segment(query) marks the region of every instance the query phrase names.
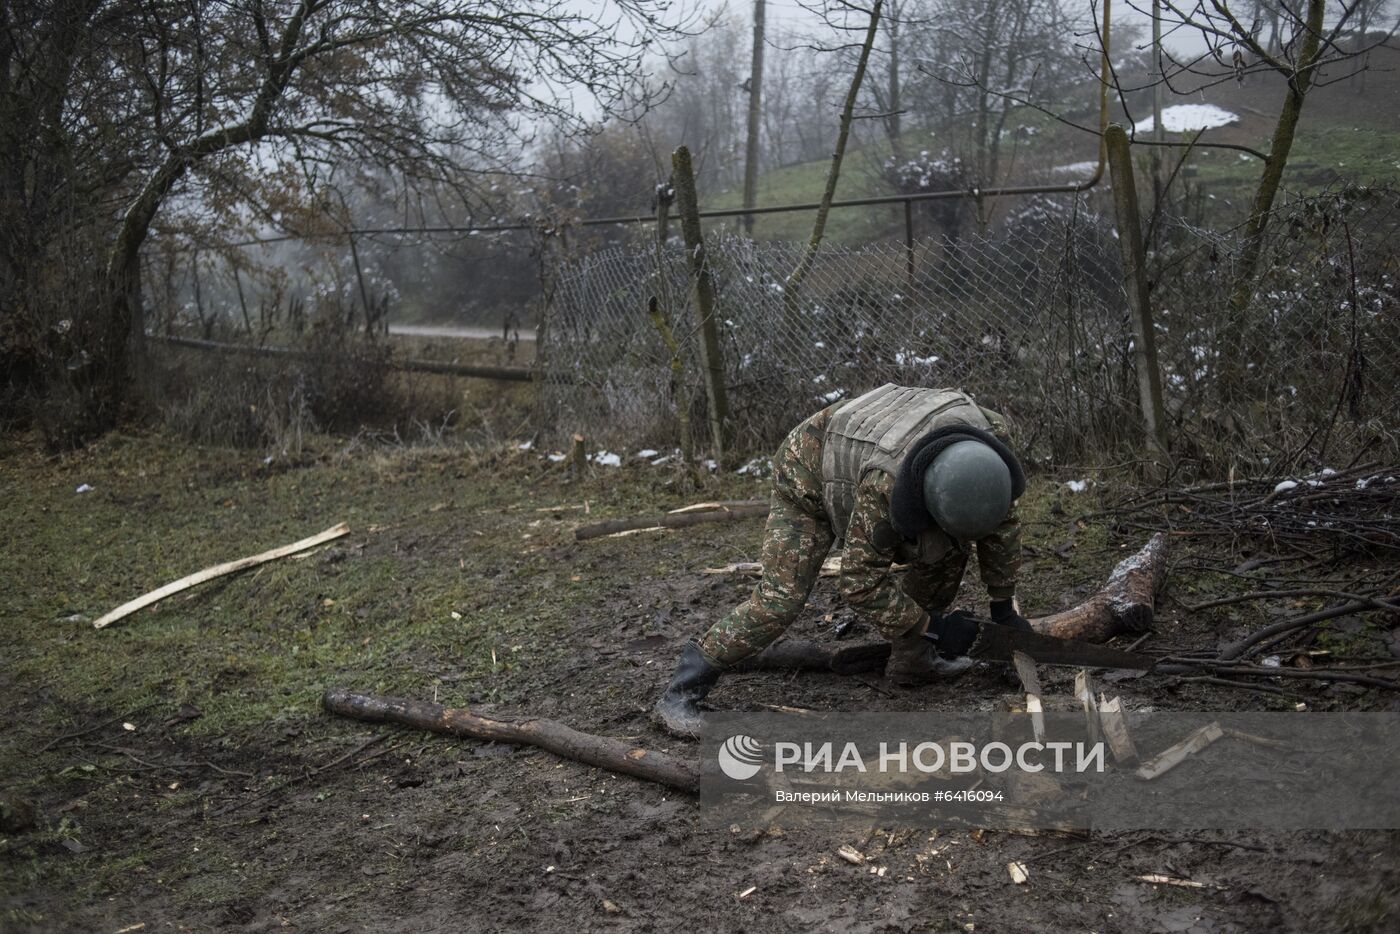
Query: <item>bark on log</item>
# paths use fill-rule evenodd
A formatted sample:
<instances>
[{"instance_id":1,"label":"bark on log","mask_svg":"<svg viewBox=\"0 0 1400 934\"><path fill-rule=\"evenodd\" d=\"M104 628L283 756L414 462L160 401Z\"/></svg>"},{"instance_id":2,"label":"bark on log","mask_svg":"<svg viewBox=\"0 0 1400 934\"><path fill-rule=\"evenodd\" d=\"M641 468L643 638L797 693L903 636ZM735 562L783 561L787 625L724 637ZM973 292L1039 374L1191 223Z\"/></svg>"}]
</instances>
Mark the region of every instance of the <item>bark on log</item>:
<instances>
[{"instance_id":1,"label":"bark on log","mask_svg":"<svg viewBox=\"0 0 1400 934\"><path fill-rule=\"evenodd\" d=\"M607 520L579 527L575 532L576 541L582 541L606 535L646 528L681 528L706 523L729 521L767 515L770 507L768 501L756 501L703 511L671 513L658 517L634 518Z\"/></svg>"},{"instance_id":2,"label":"bark on log","mask_svg":"<svg viewBox=\"0 0 1400 934\"><path fill-rule=\"evenodd\" d=\"M363 695L340 689L330 689L323 696L323 705L327 712L364 721L397 723L423 730L482 740L538 747L561 757L671 787L693 794L698 792L699 762L644 749L610 738L578 731L556 721L539 718L502 719L480 715L465 708L448 708L437 704L409 699Z\"/></svg>"},{"instance_id":3,"label":"bark on log","mask_svg":"<svg viewBox=\"0 0 1400 934\"><path fill-rule=\"evenodd\" d=\"M1151 627L1154 596L1164 580L1166 568L1167 536L1157 532L1141 550L1118 564L1103 589L1072 609L1028 621L1036 631L1060 638L1092 642L1102 642L1123 632L1141 632ZM846 646L836 646L804 640L784 639L740 664L736 669L745 671L775 669L831 671L844 674L875 671L882 668L889 651L888 643L869 643Z\"/></svg>"},{"instance_id":4,"label":"bark on log","mask_svg":"<svg viewBox=\"0 0 1400 934\"><path fill-rule=\"evenodd\" d=\"M1151 627L1154 610L1154 596L1164 581L1166 569L1167 535L1157 532L1141 550L1118 564L1111 574L1104 588L1088 600L1072 609L1045 617L1030 620L1032 627L1038 632L1061 638L1095 642L1102 642L1123 632L1143 632Z\"/></svg>"}]
</instances>

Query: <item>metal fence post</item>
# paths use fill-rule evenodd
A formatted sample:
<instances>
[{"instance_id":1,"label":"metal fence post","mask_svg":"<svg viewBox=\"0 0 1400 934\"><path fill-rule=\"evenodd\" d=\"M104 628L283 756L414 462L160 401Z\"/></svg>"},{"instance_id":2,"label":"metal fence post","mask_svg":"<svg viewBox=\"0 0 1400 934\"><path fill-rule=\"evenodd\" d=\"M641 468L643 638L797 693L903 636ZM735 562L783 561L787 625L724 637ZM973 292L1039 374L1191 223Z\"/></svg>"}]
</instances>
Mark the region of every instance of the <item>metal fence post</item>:
<instances>
[{"instance_id":1,"label":"metal fence post","mask_svg":"<svg viewBox=\"0 0 1400 934\"><path fill-rule=\"evenodd\" d=\"M1134 323L1134 356L1140 403L1148 450L1159 459L1165 459L1167 452L1166 424L1160 372L1147 282L1145 254L1128 138L1122 126L1113 123L1106 130L1103 137L1110 171L1124 275L1124 284Z\"/></svg>"},{"instance_id":2,"label":"metal fence post","mask_svg":"<svg viewBox=\"0 0 1400 934\"><path fill-rule=\"evenodd\" d=\"M707 262L699 215L698 200L690 152L686 146L680 146L674 152L672 158L675 196L680 215L682 231L695 281L695 295L700 337L701 364L704 375L709 413L709 423L715 460L722 465L724 461L724 425L728 412L724 367L720 348L715 311L715 289Z\"/></svg>"},{"instance_id":3,"label":"metal fence post","mask_svg":"<svg viewBox=\"0 0 1400 934\"><path fill-rule=\"evenodd\" d=\"M905 240L906 260L906 273L908 285L912 286L914 281L915 264L914 251L914 226L912 202L906 198L904 205Z\"/></svg>"}]
</instances>

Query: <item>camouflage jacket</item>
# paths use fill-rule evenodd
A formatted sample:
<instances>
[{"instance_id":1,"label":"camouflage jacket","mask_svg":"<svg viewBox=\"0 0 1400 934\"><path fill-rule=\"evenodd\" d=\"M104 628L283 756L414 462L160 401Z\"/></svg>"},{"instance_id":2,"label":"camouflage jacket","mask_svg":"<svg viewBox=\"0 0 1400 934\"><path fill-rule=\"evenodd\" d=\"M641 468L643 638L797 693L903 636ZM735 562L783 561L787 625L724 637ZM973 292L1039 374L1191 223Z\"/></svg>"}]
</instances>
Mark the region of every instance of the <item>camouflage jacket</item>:
<instances>
[{"instance_id":1,"label":"camouflage jacket","mask_svg":"<svg viewBox=\"0 0 1400 934\"><path fill-rule=\"evenodd\" d=\"M1013 598L1020 564L1020 523L1015 503L995 533L975 542L958 542L936 528L916 542L892 540L888 529L889 501L895 478L884 471L869 471L860 482L847 528L839 590L846 603L870 617L882 632L904 632L916 624L924 610L909 596L892 572L895 564L909 564L911 574L938 574L955 571L959 578L970 551L975 549L981 576L992 600ZM1009 442L1007 421L998 413L982 408L995 434ZM814 428L822 427L839 405L830 407L809 420Z\"/></svg>"}]
</instances>

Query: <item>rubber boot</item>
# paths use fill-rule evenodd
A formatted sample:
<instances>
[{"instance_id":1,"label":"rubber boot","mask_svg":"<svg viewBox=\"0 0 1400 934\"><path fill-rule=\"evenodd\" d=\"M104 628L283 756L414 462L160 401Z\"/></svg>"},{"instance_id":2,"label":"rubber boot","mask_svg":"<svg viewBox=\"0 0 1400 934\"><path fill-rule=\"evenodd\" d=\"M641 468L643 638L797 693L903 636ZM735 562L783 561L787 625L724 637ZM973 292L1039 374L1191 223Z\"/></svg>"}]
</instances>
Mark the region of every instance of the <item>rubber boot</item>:
<instances>
[{"instance_id":1,"label":"rubber boot","mask_svg":"<svg viewBox=\"0 0 1400 934\"><path fill-rule=\"evenodd\" d=\"M670 682L654 708L652 718L655 723L674 735L690 738L697 737L704 720L697 704L707 696L724 669L711 663L701 651L697 643L690 641L683 649Z\"/></svg>"},{"instance_id":2,"label":"rubber boot","mask_svg":"<svg viewBox=\"0 0 1400 934\"><path fill-rule=\"evenodd\" d=\"M938 654L936 645L925 636L929 621L925 616L918 624L902 635L891 638L892 647L885 671L886 679L901 686L914 686L952 679L964 673L974 665L974 660L966 656L950 659L944 658Z\"/></svg>"}]
</instances>

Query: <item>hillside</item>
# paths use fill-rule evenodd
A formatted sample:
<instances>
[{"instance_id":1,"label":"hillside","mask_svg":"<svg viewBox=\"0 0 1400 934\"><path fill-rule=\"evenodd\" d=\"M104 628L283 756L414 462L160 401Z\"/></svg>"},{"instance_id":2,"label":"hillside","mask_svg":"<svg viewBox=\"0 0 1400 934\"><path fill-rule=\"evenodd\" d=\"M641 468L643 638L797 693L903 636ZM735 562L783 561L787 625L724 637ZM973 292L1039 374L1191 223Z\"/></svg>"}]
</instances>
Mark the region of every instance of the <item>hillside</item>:
<instances>
[{"instance_id":1,"label":"hillside","mask_svg":"<svg viewBox=\"0 0 1400 934\"><path fill-rule=\"evenodd\" d=\"M1285 176L1285 187L1300 192L1318 191L1343 181L1400 185L1400 73L1379 61L1365 75L1316 88L1308 98ZM1163 105L1208 104L1236 115L1238 122L1206 131L1201 142L1230 143L1267 151L1284 93L1283 80L1256 74L1242 84L1231 81L1200 92L1167 96ZM1014 184L1068 180L1088 173L1064 170L1096 159L1092 137L1027 110L1015 121L1035 126L1041 131L1031 142L1019 145L1012 173L1004 182ZM1200 149L1191 155L1181 174L1185 182L1202 185L1228 209L1243 209L1240 196L1252 191L1261 166L1257 159L1236 151ZM819 199L829 167L829 158L772 169L759 177L759 205L808 204ZM830 243L854 243L903 236L903 214L898 205L833 210L826 233ZM836 198L854 199L894 193L879 177L879 169L889 150L883 139L849 148ZM813 214L809 211L758 216L754 236L761 240L804 240L810 235ZM1112 119L1129 125L1150 116L1148 95L1130 95L1128 111L1116 107ZM701 197L705 208L738 208L743 198L736 188ZM1183 141L1193 134L1179 132L1170 138ZM733 227L738 222L728 219L711 223ZM1147 148L1141 146L1139 159L1146 160ZM911 149L921 141L906 138ZM942 148L932 139L926 148Z\"/></svg>"}]
</instances>

